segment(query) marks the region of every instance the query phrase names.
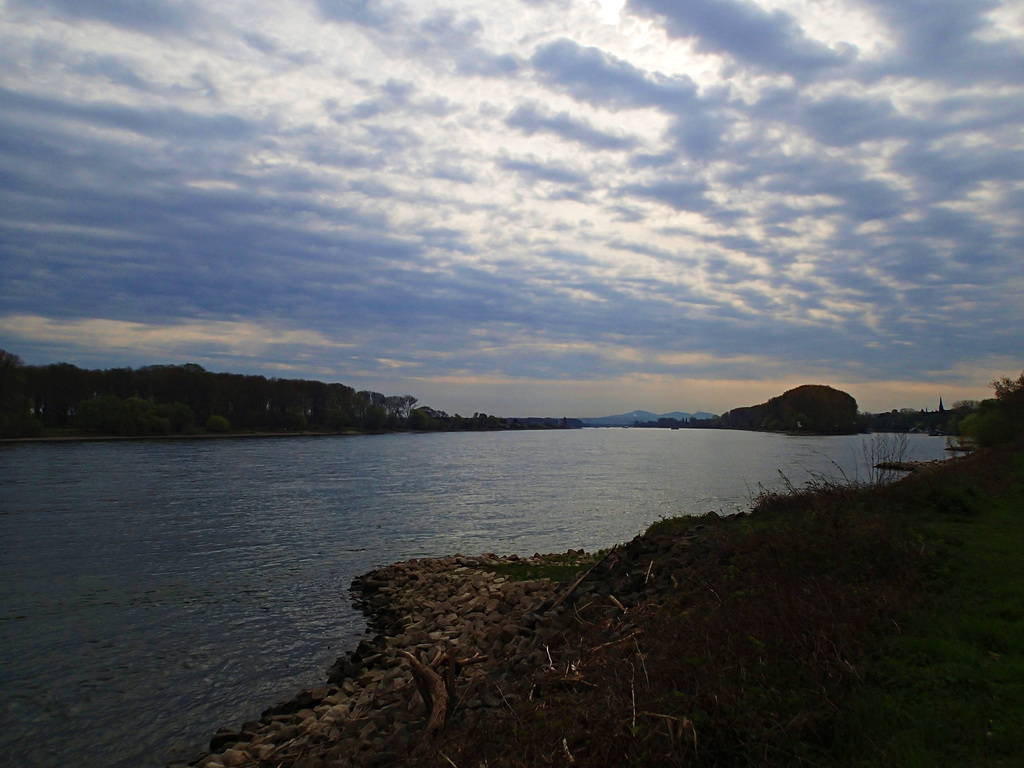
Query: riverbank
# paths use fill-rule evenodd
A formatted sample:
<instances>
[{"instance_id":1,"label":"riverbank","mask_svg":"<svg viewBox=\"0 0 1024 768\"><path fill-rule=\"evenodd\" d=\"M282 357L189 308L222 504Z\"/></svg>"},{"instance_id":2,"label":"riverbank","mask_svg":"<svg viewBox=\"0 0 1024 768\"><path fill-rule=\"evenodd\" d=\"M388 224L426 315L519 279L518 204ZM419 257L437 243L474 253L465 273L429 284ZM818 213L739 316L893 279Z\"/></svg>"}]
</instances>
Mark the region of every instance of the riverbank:
<instances>
[{"instance_id":1,"label":"riverbank","mask_svg":"<svg viewBox=\"0 0 1024 768\"><path fill-rule=\"evenodd\" d=\"M1024 464L1019 448L967 457L885 487L853 488L825 483L799 493L763 493L749 515L668 519L597 559L576 553L544 558L443 558L399 563L357 580L353 587L378 633L333 667L327 684L266 712L259 722L218 734L199 766L295 767L365 765L775 765L889 765L950 764L1009 765L1024 745L1014 724L1024 712L1024 579L1018 557L1024 538L1020 520Z\"/></svg>"},{"instance_id":2,"label":"riverbank","mask_svg":"<svg viewBox=\"0 0 1024 768\"><path fill-rule=\"evenodd\" d=\"M266 710L258 722L249 722L236 729L221 729L210 742L211 753L189 763L205 768L276 765L361 765L395 760L442 725L471 721L485 710L511 705L519 697L503 693L500 684L514 674L526 674L549 658L543 648L553 641L559 617L569 608L560 598L563 576L591 563L591 558L580 550L561 555L450 557L411 560L378 569L356 579L352 586L353 598L363 608L373 635L362 640L352 653L339 659L329 671L326 683ZM537 576L519 580L511 574Z\"/></svg>"},{"instance_id":3,"label":"riverbank","mask_svg":"<svg viewBox=\"0 0 1024 768\"><path fill-rule=\"evenodd\" d=\"M278 432L209 432L131 435L65 434L18 438L0 438L0 444L69 443L94 442L174 441L213 440L311 437L333 437L372 434L351 430L342 432L300 431Z\"/></svg>"}]
</instances>

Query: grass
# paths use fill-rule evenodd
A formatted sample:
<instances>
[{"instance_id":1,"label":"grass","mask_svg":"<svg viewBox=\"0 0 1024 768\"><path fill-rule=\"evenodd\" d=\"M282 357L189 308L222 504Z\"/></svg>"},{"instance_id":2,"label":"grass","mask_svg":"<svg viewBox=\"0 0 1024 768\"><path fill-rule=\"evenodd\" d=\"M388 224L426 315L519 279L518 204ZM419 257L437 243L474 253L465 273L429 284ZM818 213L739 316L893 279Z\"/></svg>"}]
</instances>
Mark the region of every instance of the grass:
<instances>
[{"instance_id":1,"label":"grass","mask_svg":"<svg viewBox=\"0 0 1024 768\"><path fill-rule=\"evenodd\" d=\"M892 639L867 671L866 682L849 702L843 738L847 758L840 764L852 766L924 766L937 765L1018 766L1024 752L1024 496L1024 456L1020 453L1008 459L1004 485L985 492L963 478L949 478L931 487L926 510L919 509L915 527L928 557L924 570L925 597L919 607L904 618L899 635Z\"/></svg>"},{"instance_id":2,"label":"grass","mask_svg":"<svg viewBox=\"0 0 1024 768\"><path fill-rule=\"evenodd\" d=\"M713 516L660 520L645 534L657 555L619 563L620 574L607 577L613 594L645 570L652 584L647 599L617 616L597 592L577 606L553 653L554 663L533 677L504 680L504 691L518 693L518 705L446 731L434 752L408 757L408 764L472 766L608 765L767 766L1017 766L1024 749L1024 454L1020 447L978 455L886 486L860 487L818 481L809 488L762 494L751 514L724 519ZM587 564L565 558L552 560L549 577L565 580ZM530 578L536 573L523 564L509 564L508 576Z\"/></svg>"},{"instance_id":3,"label":"grass","mask_svg":"<svg viewBox=\"0 0 1024 768\"><path fill-rule=\"evenodd\" d=\"M519 581L546 579L556 582L568 582L578 575L581 571L594 563L596 556L581 552L541 556L540 562L524 560L506 561L492 565L478 566L480 568L504 576L510 580Z\"/></svg>"}]
</instances>

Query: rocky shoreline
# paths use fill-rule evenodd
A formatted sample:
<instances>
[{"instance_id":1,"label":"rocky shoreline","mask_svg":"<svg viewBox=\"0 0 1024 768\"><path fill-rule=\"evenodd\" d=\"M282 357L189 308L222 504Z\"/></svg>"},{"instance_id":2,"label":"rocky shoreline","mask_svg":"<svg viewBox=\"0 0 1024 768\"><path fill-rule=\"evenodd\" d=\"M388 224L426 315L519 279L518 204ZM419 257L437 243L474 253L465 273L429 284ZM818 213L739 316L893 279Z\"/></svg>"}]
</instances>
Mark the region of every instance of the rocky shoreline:
<instances>
[{"instance_id":1,"label":"rocky shoreline","mask_svg":"<svg viewBox=\"0 0 1024 768\"><path fill-rule=\"evenodd\" d=\"M592 561L581 549L564 555L448 557L411 560L386 566L355 579L351 588L375 636L362 640L351 654L338 660L328 672L327 682L263 712L259 721L245 723L238 729L221 729L211 740L209 753L187 764L205 768L235 768L239 766L353 766L385 764L424 739L433 718L445 722L471 719L487 710L513 704L515 695L503 693L501 681L550 661L546 648L558 631L557 617L565 612L564 603L556 605L567 585L548 579L514 580L495 571L503 567L542 568L556 560L562 566L576 562L583 569Z\"/></svg>"},{"instance_id":2,"label":"rocky shoreline","mask_svg":"<svg viewBox=\"0 0 1024 768\"><path fill-rule=\"evenodd\" d=\"M683 531L644 534L598 558L580 551L530 557L483 555L417 559L382 567L354 580L353 597L367 616L371 635L330 668L326 683L264 711L260 719L235 729L221 729L211 740L209 752L187 764L201 768L339 768L386 765L400 761L431 739L438 729L468 725L514 707L523 695L523 680L544 686L544 674L562 686L571 675L573 650L565 644L573 626L582 620L605 625L609 644L632 636L628 613L643 599L671 588L674 575L663 566L671 560L677 568L704 547L703 522ZM560 578L522 578L555 570Z\"/></svg>"}]
</instances>

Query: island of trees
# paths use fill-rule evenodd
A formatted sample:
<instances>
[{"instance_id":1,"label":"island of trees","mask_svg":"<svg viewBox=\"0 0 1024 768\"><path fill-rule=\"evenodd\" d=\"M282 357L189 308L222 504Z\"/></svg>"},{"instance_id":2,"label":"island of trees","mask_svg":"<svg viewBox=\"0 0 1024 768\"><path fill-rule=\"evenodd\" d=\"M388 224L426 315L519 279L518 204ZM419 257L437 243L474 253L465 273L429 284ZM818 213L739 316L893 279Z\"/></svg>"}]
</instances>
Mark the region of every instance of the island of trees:
<instances>
[{"instance_id":1,"label":"island of trees","mask_svg":"<svg viewBox=\"0 0 1024 768\"><path fill-rule=\"evenodd\" d=\"M984 446L1006 441L1015 424L1020 424L1023 418L1024 378L1024 373L1017 380L1005 377L991 383L996 397L980 401L965 400L955 402L947 409L940 399L936 410L903 408L879 413L859 412L855 398L842 391L825 385L802 385L760 404L733 409L717 417L680 419L662 417L651 421L637 422L632 426L649 428L734 429L757 431L776 431L797 434L852 434L862 432L905 432L967 437Z\"/></svg>"}]
</instances>

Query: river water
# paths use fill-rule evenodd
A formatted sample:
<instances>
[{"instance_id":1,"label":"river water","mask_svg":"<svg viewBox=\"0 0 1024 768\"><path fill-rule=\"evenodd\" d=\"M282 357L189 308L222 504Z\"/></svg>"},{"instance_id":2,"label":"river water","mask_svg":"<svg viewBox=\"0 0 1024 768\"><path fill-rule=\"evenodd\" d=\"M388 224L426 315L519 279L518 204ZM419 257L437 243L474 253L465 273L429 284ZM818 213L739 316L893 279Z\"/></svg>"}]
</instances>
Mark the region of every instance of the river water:
<instances>
[{"instance_id":1,"label":"river water","mask_svg":"<svg viewBox=\"0 0 1024 768\"><path fill-rule=\"evenodd\" d=\"M363 618L351 608L348 589L353 577L394 560L449 554L556 552L581 547L591 551L630 539L661 516L745 510L761 485L802 484L811 474L865 480L864 437L800 437L729 431L626 429L564 431L0 445L0 751L7 764L29 767L154 768L195 755L218 727L256 718L262 709L324 680L326 668L363 636ZM943 439L910 435L909 459L944 458Z\"/></svg>"}]
</instances>

